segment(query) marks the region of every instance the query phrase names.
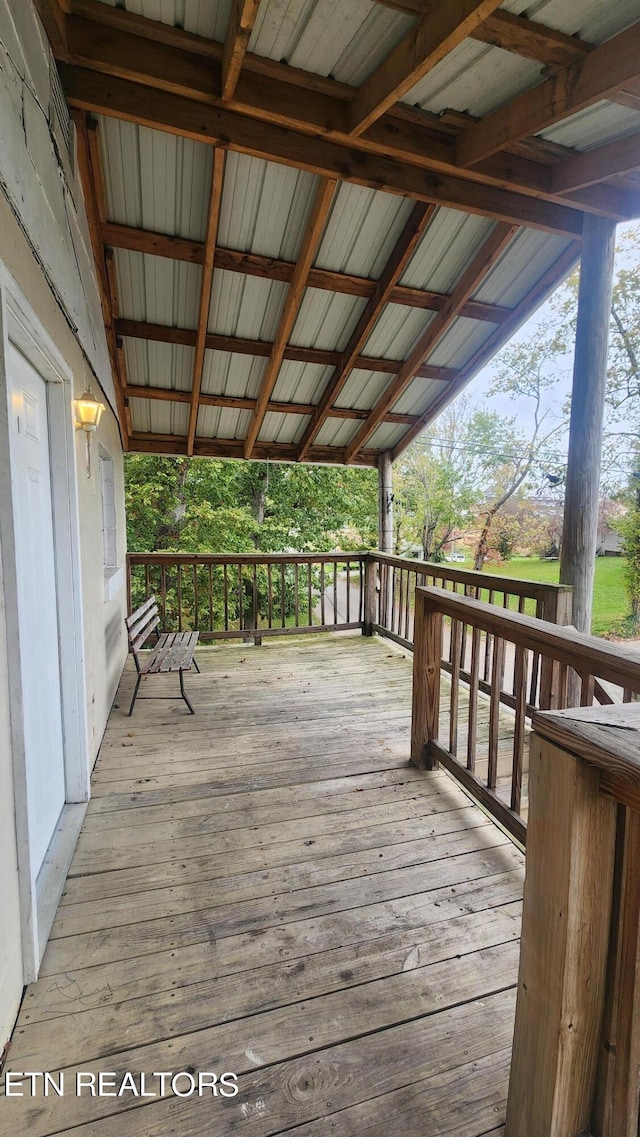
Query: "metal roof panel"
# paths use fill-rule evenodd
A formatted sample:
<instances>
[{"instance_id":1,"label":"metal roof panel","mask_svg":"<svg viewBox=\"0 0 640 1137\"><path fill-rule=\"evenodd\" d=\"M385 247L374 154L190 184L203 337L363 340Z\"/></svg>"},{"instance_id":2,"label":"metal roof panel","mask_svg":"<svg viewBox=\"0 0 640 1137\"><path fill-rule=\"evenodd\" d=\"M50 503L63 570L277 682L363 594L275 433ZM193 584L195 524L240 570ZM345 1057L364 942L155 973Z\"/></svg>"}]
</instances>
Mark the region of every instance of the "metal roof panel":
<instances>
[{"instance_id":1,"label":"metal roof panel","mask_svg":"<svg viewBox=\"0 0 640 1137\"><path fill-rule=\"evenodd\" d=\"M189 139L104 116L99 119L108 214L111 221L195 240L204 240L212 169L212 148Z\"/></svg>"},{"instance_id":2,"label":"metal roof panel","mask_svg":"<svg viewBox=\"0 0 640 1137\"><path fill-rule=\"evenodd\" d=\"M208 325L208 331L224 335L243 337L271 342L275 335L288 287L285 283L216 269L213 276L213 284Z\"/></svg>"},{"instance_id":3,"label":"metal roof panel","mask_svg":"<svg viewBox=\"0 0 640 1137\"><path fill-rule=\"evenodd\" d=\"M410 215L414 202L398 196L343 182L337 193L321 244L314 263L318 267L343 273L378 279Z\"/></svg>"},{"instance_id":4,"label":"metal roof panel","mask_svg":"<svg viewBox=\"0 0 640 1137\"><path fill-rule=\"evenodd\" d=\"M432 323L436 316L436 312L419 309L412 309L401 305L389 303L385 306L365 346L363 354L375 357L399 360L406 359L419 339Z\"/></svg>"},{"instance_id":5,"label":"metal roof panel","mask_svg":"<svg viewBox=\"0 0 640 1137\"><path fill-rule=\"evenodd\" d=\"M202 394L256 398L267 363L267 358L225 352L206 350L203 369Z\"/></svg>"},{"instance_id":6,"label":"metal roof panel","mask_svg":"<svg viewBox=\"0 0 640 1137\"><path fill-rule=\"evenodd\" d=\"M120 310L120 315L125 318L190 329L196 329L197 323L202 271L200 266L159 257L117 249L114 253Z\"/></svg>"},{"instance_id":7,"label":"metal roof panel","mask_svg":"<svg viewBox=\"0 0 640 1137\"><path fill-rule=\"evenodd\" d=\"M303 403L316 403L319 399L325 385L333 371L332 367L316 364L304 363L296 361L284 360L281 366L272 396L273 401Z\"/></svg>"},{"instance_id":8,"label":"metal roof panel","mask_svg":"<svg viewBox=\"0 0 640 1137\"><path fill-rule=\"evenodd\" d=\"M193 348L172 344L128 338L123 339L128 380L130 384L184 391L191 391L195 352Z\"/></svg>"},{"instance_id":9,"label":"metal roof panel","mask_svg":"<svg viewBox=\"0 0 640 1137\"><path fill-rule=\"evenodd\" d=\"M290 339L292 345L329 350L342 350L346 345L366 302L365 298L330 292L307 287Z\"/></svg>"},{"instance_id":10,"label":"metal roof panel","mask_svg":"<svg viewBox=\"0 0 640 1137\"><path fill-rule=\"evenodd\" d=\"M401 283L406 286L446 293L450 293L465 269L480 249L495 227L495 222L479 216L441 207L436 213L416 249L401 279Z\"/></svg>"},{"instance_id":11,"label":"metal roof panel","mask_svg":"<svg viewBox=\"0 0 640 1137\"><path fill-rule=\"evenodd\" d=\"M138 15L173 26L179 26L190 32L209 38L224 40L228 24L231 0L100 0L113 7L121 7Z\"/></svg>"},{"instance_id":12,"label":"metal roof panel","mask_svg":"<svg viewBox=\"0 0 640 1137\"><path fill-rule=\"evenodd\" d=\"M287 260L296 260L319 179L314 174L246 155L227 152L218 236L218 242L221 246Z\"/></svg>"},{"instance_id":13,"label":"metal roof panel","mask_svg":"<svg viewBox=\"0 0 640 1137\"><path fill-rule=\"evenodd\" d=\"M494 303L513 308L519 304L535 284L562 254L569 244L566 240L553 235L530 229L523 229L513 238L508 247L492 267L474 294L475 299L488 303Z\"/></svg>"},{"instance_id":14,"label":"metal roof panel","mask_svg":"<svg viewBox=\"0 0 640 1137\"><path fill-rule=\"evenodd\" d=\"M131 398L129 404L131 413L133 430L148 433L186 436L188 427L189 408L187 404Z\"/></svg>"}]
</instances>

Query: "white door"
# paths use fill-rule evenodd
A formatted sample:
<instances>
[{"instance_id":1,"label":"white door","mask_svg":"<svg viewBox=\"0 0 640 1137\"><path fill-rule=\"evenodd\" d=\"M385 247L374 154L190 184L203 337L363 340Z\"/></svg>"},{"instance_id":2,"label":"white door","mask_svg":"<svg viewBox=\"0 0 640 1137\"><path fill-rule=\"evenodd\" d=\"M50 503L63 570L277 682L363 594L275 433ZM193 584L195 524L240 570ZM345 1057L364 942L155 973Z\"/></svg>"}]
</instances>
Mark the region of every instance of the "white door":
<instances>
[{"instance_id":1,"label":"white door","mask_svg":"<svg viewBox=\"0 0 640 1137\"><path fill-rule=\"evenodd\" d=\"M13 346L9 345L9 370L12 397L11 450L18 588L22 691L26 755L27 806L31 871L35 879L41 866L65 802L65 776L58 636L58 617L51 487L46 383L32 366Z\"/></svg>"}]
</instances>

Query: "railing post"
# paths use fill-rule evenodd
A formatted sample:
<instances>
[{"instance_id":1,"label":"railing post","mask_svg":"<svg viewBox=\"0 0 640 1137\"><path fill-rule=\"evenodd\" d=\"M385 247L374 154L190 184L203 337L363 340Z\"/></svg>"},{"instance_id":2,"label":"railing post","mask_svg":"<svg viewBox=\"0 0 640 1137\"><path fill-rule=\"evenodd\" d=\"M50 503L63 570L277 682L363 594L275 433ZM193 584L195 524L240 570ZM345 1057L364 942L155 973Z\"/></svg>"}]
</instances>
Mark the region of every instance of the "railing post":
<instances>
[{"instance_id":1,"label":"railing post","mask_svg":"<svg viewBox=\"0 0 640 1137\"><path fill-rule=\"evenodd\" d=\"M442 655L443 625L442 614L418 588L415 594L415 614L411 746L411 762L420 769L434 770L439 764L430 751L430 742L438 739L439 729L440 681Z\"/></svg>"},{"instance_id":2,"label":"railing post","mask_svg":"<svg viewBox=\"0 0 640 1137\"><path fill-rule=\"evenodd\" d=\"M126 553L126 586L127 608L127 614L131 616L132 610L132 584L131 575L132 569L130 555Z\"/></svg>"},{"instance_id":3,"label":"railing post","mask_svg":"<svg viewBox=\"0 0 640 1137\"><path fill-rule=\"evenodd\" d=\"M599 1044L604 1010L615 846L616 802L599 794L600 771L539 735L533 734L530 759L527 860L516 1015L505 1137L576 1137L590 1126L596 1082Z\"/></svg>"},{"instance_id":4,"label":"railing post","mask_svg":"<svg viewBox=\"0 0 640 1137\"><path fill-rule=\"evenodd\" d=\"M370 553L366 555L365 566L365 586L364 609L363 635L368 636L373 636L373 626L376 622L377 592L377 581L378 563L373 554Z\"/></svg>"}]
</instances>

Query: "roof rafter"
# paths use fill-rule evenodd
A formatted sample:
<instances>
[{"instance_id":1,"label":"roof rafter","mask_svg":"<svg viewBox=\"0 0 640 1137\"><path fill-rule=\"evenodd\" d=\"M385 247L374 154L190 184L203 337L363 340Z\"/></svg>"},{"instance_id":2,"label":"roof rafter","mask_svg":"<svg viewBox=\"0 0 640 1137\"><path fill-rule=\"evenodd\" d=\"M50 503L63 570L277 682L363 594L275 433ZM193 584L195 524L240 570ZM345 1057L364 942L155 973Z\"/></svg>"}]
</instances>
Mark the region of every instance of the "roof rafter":
<instances>
[{"instance_id":1,"label":"roof rafter","mask_svg":"<svg viewBox=\"0 0 640 1137\"><path fill-rule=\"evenodd\" d=\"M395 379L391 382L370 413L367 419L346 448L346 461L351 462L367 442L379 424L415 376L418 369L458 316L464 303L479 286L489 270L505 249L517 231L517 227L499 224L493 230L460 279L443 310L436 315L414 348Z\"/></svg>"},{"instance_id":2,"label":"roof rafter","mask_svg":"<svg viewBox=\"0 0 640 1137\"><path fill-rule=\"evenodd\" d=\"M123 389L125 396L165 402L190 403L190 392L164 387L151 387L132 384ZM224 408L254 411L256 404L256 399L248 397L204 394L200 396L200 405ZM311 415L315 409L315 404L283 402L271 400L267 406L268 413L287 414L302 416ZM329 417L347 420L365 420L369 412L361 409L335 407L329 409ZM415 415L390 413L383 420L395 424L415 425L419 417Z\"/></svg>"},{"instance_id":3,"label":"roof rafter","mask_svg":"<svg viewBox=\"0 0 640 1137\"><path fill-rule=\"evenodd\" d=\"M114 307L117 303L117 297L114 293L115 281L109 278L100 228L105 216L104 198L97 144L96 122L87 123L87 115L80 111L72 112L76 129L78 170L82 187L92 248L110 361L119 422L124 449L127 449L130 430L130 420L123 392L127 376L121 371L125 360L119 351L115 329Z\"/></svg>"},{"instance_id":4,"label":"roof rafter","mask_svg":"<svg viewBox=\"0 0 640 1137\"><path fill-rule=\"evenodd\" d=\"M632 172L640 168L640 133L634 134L569 158L554 168L552 176L554 188L561 193L567 192L590 185L601 180L604 170L607 177L620 175Z\"/></svg>"},{"instance_id":5,"label":"roof rafter","mask_svg":"<svg viewBox=\"0 0 640 1137\"><path fill-rule=\"evenodd\" d=\"M199 404L199 399L202 382L208 326L208 321L212 290L215 253L223 186L225 155L224 151L215 149L213 156L213 165L206 234L203 253L203 268L193 371L191 398L187 436L187 454L192 454L196 432Z\"/></svg>"},{"instance_id":6,"label":"roof rafter","mask_svg":"<svg viewBox=\"0 0 640 1137\"><path fill-rule=\"evenodd\" d=\"M116 335L126 338L144 339L187 346L195 346L197 332L191 329L180 328L120 318L116 323ZM268 341L258 340L208 333L205 340L207 350L254 356L260 358L268 358L272 352L273 344ZM334 367L339 363L341 352L287 345L283 359ZM359 356L354 365L359 369L379 372L396 375L403 365L402 361L365 356ZM448 381L457 376L457 370L425 364L418 372L418 377L431 380Z\"/></svg>"},{"instance_id":7,"label":"roof rafter","mask_svg":"<svg viewBox=\"0 0 640 1137\"><path fill-rule=\"evenodd\" d=\"M255 409L246 436L244 457L250 458L262 424L268 403L275 385L287 345L303 300L308 274L320 243L331 207L337 183L336 179L322 179L318 186L289 289L284 303L269 360L261 384Z\"/></svg>"},{"instance_id":8,"label":"roof rafter","mask_svg":"<svg viewBox=\"0 0 640 1137\"><path fill-rule=\"evenodd\" d=\"M251 34L258 12L260 0L232 0L232 4L222 58L221 69L221 97L227 101L233 98L249 43Z\"/></svg>"},{"instance_id":9,"label":"roof rafter","mask_svg":"<svg viewBox=\"0 0 640 1137\"><path fill-rule=\"evenodd\" d=\"M459 166L467 167L487 158L510 144L534 134L575 113L603 99L640 75L640 21L589 53L585 58L567 66L540 84L518 96L501 108L464 131L456 140L456 152Z\"/></svg>"},{"instance_id":10,"label":"roof rafter","mask_svg":"<svg viewBox=\"0 0 640 1137\"><path fill-rule=\"evenodd\" d=\"M350 125L352 134L361 134L392 105L397 102L465 38L478 25L499 6L502 0L447 0L446 4L431 4L416 26L411 28L387 57L367 78L355 95L350 108Z\"/></svg>"},{"instance_id":11,"label":"roof rafter","mask_svg":"<svg viewBox=\"0 0 640 1137\"><path fill-rule=\"evenodd\" d=\"M160 454L186 454L186 436L133 432L131 440L137 452ZM243 442L226 439L196 439L194 450L194 457L212 457L243 458ZM285 443L259 443L255 446L253 457L259 460L294 462L297 446ZM314 447L306 460L313 463L345 465L345 447ZM358 458L358 465L376 467L379 455L376 450L362 451Z\"/></svg>"},{"instance_id":12,"label":"roof rafter","mask_svg":"<svg viewBox=\"0 0 640 1137\"><path fill-rule=\"evenodd\" d=\"M511 337L536 309L565 279L575 264L580 254L580 244L572 243L554 262L536 285L513 311L510 320L502 327L497 329L493 334L474 354L460 371L445 393L437 398L426 414L422 415L398 443L391 454L394 461L425 428L448 404Z\"/></svg>"},{"instance_id":13,"label":"roof rafter","mask_svg":"<svg viewBox=\"0 0 640 1137\"><path fill-rule=\"evenodd\" d=\"M190 240L108 222L102 226L102 239L107 246L198 264L203 264L204 244ZM296 263L274 258L216 246L216 268L256 277L290 283ZM373 295L378 283L375 279L323 269L311 268L307 280L308 286L323 290L368 298ZM395 284L389 295L389 302L405 306L438 311L447 300L447 294ZM463 313L468 318L500 324L509 317L511 309L502 306L471 300L465 306Z\"/></svg>"},{"instance_id":14,"label":"roof rafter","mask_svg":"<svg viewBox=\"0 0 640 1137\"><path fill-rule=\"evenodd\" d=\"M383 310L433 216L436 208L417 202L392 252L373 293L364 309L348 343L340 357L340 361L330 378L314 411L300 444L297 460L303 460L322 426L335 399L342 389Z\"/></svg>"},{"instance_id":15,"label":"roof rafter","mask_svg":"<svg viewBox=\"0 0 640 1137\"><path fill-rule=\"evenodd\" d=\"M336 178L420 200L490 217L494 219L542 229L573 238L582 235L582 214L576 209L444 174L430 172L395 160L358 151L351 145L321 138L314 138L162 91L155 91L150 95L148 87L74 66L59 64L62 80L69 105L166 131L313 172L327 178Z\"/></svg>"},{"instance_id":16,"label":"roof rafter","mask_svg":"<svg viewBox=\"0 0 640 1137\"><path fill-rule=\"evenodd\" d=\"M348 105L354 89L330 79L312 78L322 89L301 90L297 85L299 74L293 68L267 61L271 68L265 77L244 69L233 102L233 111L298 132L322 136L373 155L392 157L437 173L461 176L461 169L456 166L455 138L436 116L399 104L380 118L362 137L349 136ZM144 51L140 46L140 18L116 9L106 9L133 21L117 28L73 16L69 22L69 51L64 57L84 67L227 109L228 105L217 98L217 83L212 70L219 65L214 58L201 55L202 44L210 48L212 42L191 36L189 52L181 46L185 32L165 27L159 41L156 22L145 21ZM546 200L553 200L548 153L541 149L539 162L530 154L499 154L462 174L465 179ZM637 204L623 188L601 186L578 192L571 206L624 220L632 215ZM176 32L176 42L165 42L169 32Z\"/></svg>"}]
</instances>

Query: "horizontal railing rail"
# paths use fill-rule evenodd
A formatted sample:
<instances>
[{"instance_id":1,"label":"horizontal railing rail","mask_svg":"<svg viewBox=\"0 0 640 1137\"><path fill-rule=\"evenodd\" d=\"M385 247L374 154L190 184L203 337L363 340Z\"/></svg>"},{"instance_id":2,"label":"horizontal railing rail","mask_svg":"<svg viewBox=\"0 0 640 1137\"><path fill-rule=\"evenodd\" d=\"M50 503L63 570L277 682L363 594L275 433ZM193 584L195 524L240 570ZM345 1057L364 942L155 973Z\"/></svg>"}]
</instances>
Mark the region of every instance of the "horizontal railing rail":
<instances>
[{"instance_id":1,"label":"horizontal railing rail","mask_svg":"<svg viewBox=\"0 0 640 1137\"><path fill-rule=\"evenodd\" d=\"M537 710L559 710L578 703L588 707L600 701L598 688L603 681L621 688L627 702L640 695L640 654L592 636L582 635L572 629L430 586L416 589L412 739L412 761L421 768L434 769L440 761L520 842L525 843L526 823L523 814L528 738L531 716ZM507 669L512 672L513 702L510 715L505 713L502 696ZM487 640L490 645L487 684L481 684L481 665L487 656ZM440 681L444 664L450 664L448 692ZM449 621L449 633L445 637L445 621ZM530 680L536 667L535 684Z\"/></svg>"},{"instance_id":2,"label":"horizontal railing rail","mask_svg":"<svg viewBox=\"0 0 640 1137\"><path fill-rule=\"evenodd\" d=\"M366 553L326 553L238 554L128 553L127 558L127 584L129 612L155 593L158 603L162 631L174 631L198 628L202 642L238 639L259 641L264 636L302 634L363 628Z\"/></svg>"}]
</instances>

